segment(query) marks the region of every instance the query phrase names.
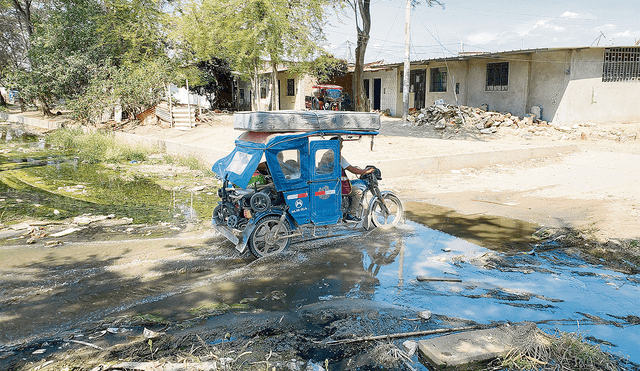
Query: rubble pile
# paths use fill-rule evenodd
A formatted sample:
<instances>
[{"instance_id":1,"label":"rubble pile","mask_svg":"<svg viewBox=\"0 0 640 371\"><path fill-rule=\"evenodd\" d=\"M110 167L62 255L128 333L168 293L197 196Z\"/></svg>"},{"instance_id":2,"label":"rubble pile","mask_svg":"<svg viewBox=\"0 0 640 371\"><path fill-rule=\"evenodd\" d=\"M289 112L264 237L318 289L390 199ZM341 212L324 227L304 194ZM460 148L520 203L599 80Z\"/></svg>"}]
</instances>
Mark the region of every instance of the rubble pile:
<instances>
[{"instance_id":1,"label":"rubble pile","mask_svg":"<svg viewBox=\"0 0 640 371\"><path fill-rule=\"evenodd\" d=\"M479 108L464 106L456 106L446 104L442 105L432 105L415 112L407 118L411 123L418 126L429 125L433 125L434 129L444 130L447 125L463 125L469 127L474 127L484 134L488 134L495 133L500 126L507 127L522 127L536 123L545 126L548 122L536 120L535 115L527 115L522 119L509 113L504 113L488 111Z\"/></svg>"},{"instance_id":2,"label":"rubble pile","mask_svg":"<svg viewBox=\"0 0 640 371\"><path fill-rule=\"evenodd\" d=\"M586 123L574 124L570 126L552 123L540 119L541 107L533 106L531 112L521 118L510 113L504 113L486 110L486 106L481 108L443 104L435 104L419 110L413 110L408 117L409 123L415 127L420 127L442 135L455 135L462 132L468 133L491 134L497 133L499 128L509 128L503 133L518 136L529 141L534 137L546 137L552 140L611 140L620 142L640 140L640 132L637 125L631 125L627 123L616 125L599 125L592 123Z\"/></svg>"}]
</instances>

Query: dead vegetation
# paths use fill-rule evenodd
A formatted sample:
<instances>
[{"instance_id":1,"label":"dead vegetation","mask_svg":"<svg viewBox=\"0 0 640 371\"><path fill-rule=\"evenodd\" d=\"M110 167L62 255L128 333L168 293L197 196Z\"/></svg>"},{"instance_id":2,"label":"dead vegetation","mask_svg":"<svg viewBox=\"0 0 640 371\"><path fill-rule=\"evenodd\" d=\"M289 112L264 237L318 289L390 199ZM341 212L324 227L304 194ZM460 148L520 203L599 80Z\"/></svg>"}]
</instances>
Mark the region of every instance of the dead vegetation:
<instances>
[{"instance_id":1,"label":"dead vegetation","mask_svg":"<svg viewBox=\"0 0 640 371\"><path fill-rule=\"evenodd\" d=\"M593 264L604 265L614 270L631 275L640 273L640 242L638 239L598 241L593 235L595 231L591 230L577 230L569 228L541 228L532 236L540 241L533 245L535 251L539 252L562 248L562 249L575 250L584 253L580 256L588 262Z\"/></svg>"},{"instance_id":2,"label":"dead vegetation","mask_svg":"<svg viewBox=\"0 0 640 371\"><path fill-rule=\"evenodd\" d=\"M515 347L504 358L498 368L502 369L506 368L510 370L537 370L541 371L552 370L613 371L619 370L618 362L609 355L601 350L599 346L591 344L583 339L582 334L559 332L554 335L547 334L535 327L515 341Z\"/></svg>"}]
</instances>

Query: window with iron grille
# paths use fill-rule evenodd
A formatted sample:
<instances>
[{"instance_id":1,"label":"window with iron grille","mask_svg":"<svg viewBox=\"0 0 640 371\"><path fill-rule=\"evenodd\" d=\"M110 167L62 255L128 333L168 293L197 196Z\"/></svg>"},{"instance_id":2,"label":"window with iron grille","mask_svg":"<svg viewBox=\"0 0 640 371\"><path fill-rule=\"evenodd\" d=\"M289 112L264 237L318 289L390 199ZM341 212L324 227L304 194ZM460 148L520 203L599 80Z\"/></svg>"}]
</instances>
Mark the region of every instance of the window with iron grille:
<instances>
[{"instance_id":1,"label":"window with iron grille","mask_svg":"<svg viewBox=\"0 0 640 371\"><path fill-rule=\"evenodd\" d=\"M640 81L640 47L627 47L625 48L606 48L604 56L603 74L602 81L605 82L632 81Z\"/></svg>"},{"instance_id":2,"label":"window with iron grille","mask_svg":"<svg viewBox=\"0 0 640 371\"><path fill-rule=\"evenodd\" d=\"M430 87L429 92L447 92L447 68L430 68Z\"/></svg>"},{"instance_id":3,"label":"window with iron grille","mask_svg":"<svg viewBox=\"0 0 640 371\"><path fill-rule=\"evenodd\" d=\"M295 96L295 79L287 79L287 96Z\"/></svg>"},{"instance_id":4,"label":"window with iron grille","mask_svg":"<svg viewBox=\"0 0 640 371\"><path fill-rule=\"evenodd\" d=\"M498 63L487 63L486 91L508 91L509 62L500 62Z\"/></svg>"}]
</instances>

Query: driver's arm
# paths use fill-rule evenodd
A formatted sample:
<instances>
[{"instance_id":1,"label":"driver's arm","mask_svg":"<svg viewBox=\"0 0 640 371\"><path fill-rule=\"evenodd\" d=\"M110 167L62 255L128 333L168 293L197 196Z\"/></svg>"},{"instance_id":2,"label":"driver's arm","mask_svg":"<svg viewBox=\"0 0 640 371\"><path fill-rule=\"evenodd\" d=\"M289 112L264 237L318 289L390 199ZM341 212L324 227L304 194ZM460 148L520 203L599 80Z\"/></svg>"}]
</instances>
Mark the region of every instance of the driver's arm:
<instances>
[{"instance_id":1,"label":"driver's arm","mask_svg":"<svg viewBox=\"0 0 640 371\"><path fill-rule=\"evenodd\" d=\"M356 166L350 165L349 166L345 168L345 170L358 175L366 174L370 173L374 171L374 168L372 168L362 169Z\"/></svg>"}]
</instances>

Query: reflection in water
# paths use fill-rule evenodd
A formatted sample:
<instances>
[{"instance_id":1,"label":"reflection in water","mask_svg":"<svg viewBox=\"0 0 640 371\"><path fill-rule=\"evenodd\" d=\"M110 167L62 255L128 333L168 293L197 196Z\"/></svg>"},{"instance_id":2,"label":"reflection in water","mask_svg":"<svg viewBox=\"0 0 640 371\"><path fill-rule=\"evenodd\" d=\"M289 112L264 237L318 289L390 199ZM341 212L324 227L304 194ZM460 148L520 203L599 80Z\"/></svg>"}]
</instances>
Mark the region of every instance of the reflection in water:
<instances>
[{"instance_id":1,"label":"reflection in water","mask_svg":"<svg viewBox=\"0 0 640 371\"><path fill-rule=\"evenodd\" d=\"M404 306L419 310L428 309L435 313L472 320L483 323L511 321L536 321L551 331L558 329L569 332L587 332L588 336L614 345L602 349L629 357L634 362L640 362L640 334L632 322L618 321L614 325L611 321L617 318L637 318L640 314L637 302L640 290L638 277L628 276L586 263L577 257L558 251L552 251L530 255L526 253L499 253L408 221L409 230L392 235L377 235L362 247L364 270L376 278L374 286L354 288L350 294L359 297L363 290L369 294L373 289L372 300ZM415 279L418 275L460 278L461 282L419 282Z\"/></svg>"}]
</instances>

